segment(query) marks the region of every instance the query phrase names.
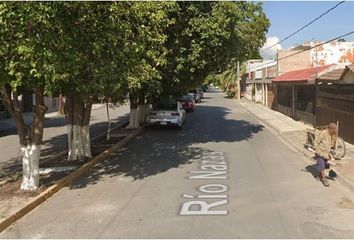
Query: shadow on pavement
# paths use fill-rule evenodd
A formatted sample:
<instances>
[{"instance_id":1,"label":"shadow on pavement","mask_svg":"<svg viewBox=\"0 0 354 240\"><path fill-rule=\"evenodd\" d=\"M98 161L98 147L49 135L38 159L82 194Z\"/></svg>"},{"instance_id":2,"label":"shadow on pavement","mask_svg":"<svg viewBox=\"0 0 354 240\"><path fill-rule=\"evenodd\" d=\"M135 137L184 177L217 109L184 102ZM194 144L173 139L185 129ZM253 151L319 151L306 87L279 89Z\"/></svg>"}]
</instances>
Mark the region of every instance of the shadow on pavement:
<instances>
[{"instance_id":1,"label":"shadow on pavement","mask_svg":"<svg viewBox=\"0 0 354 240\"><path fill-rule=\"evenodd\" d=\"M56 154L62 151L67 149L67 135L68 134L64 133L51 138L47 140L43 141L41 153L40 164L40 168L43 162L45 162L51 158ZM11 159L8 161L0 163L0 182L17 174L21 174L22 170L22 157L20 156ZM90 124L90 132L91 138L99 135L103 133L107 130L107 122L98 122L100 123ZM112 123L112 127L123 122L128 119L128 114L114 118L111 120L115 122ZM65 125L64 119L62 118L63 123L57 121L58 125L52 125L52 127L59 127ZM90 119L94 121L94 118Z\"/></svg>"},{"instance_id":2,"label":"shadow on pavement","mask_svg":"<svg viewBox=\"0 0 354 240\"><path fill-rule=\"evenodd\" d=\"M96 184L102 180L118 176L127 177L131 177L133 181L139 180L162 173L174 168L179 168L191 163L191 160L197 158L201 153L210 150L194 146L194 144L213 142L233 142L248 141L256 134L263 130L264 126L251 123L247 121L228 118L230 112L227 108L216 106L212 106L198 105L195 113L187 114L186 124L182 130L178 130L169 128L159 128L147 129L143 135L134 140L124 149L114 154L107 160L99 164L89 173L81 178L70 186L71 189L83 188L92 184Z\"/></svg>"},{"instance_id":3,"label":"shadow on pavement","mask_svg":"<svg viewBox=\"0 0 354 240\"><path fill-rule=\"evenodd\" d=\"M308 172L314 177L312 178L317 178L319 174L317 170L316 169L316 164L311 164L313 165L309 165L305 167L306 172Z\"/></svg>"}]
</instances>

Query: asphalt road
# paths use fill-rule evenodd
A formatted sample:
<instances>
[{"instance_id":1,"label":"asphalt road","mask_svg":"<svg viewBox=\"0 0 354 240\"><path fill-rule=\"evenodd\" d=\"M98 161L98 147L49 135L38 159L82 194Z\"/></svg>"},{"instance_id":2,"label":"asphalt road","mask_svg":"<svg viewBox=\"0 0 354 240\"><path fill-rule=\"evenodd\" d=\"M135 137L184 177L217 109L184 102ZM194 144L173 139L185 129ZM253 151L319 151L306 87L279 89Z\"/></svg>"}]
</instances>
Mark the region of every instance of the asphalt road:
<instances>
[{"instance_id":1,"label":"asphalt road","mask_svg":"<svg viewBox=\"0 0 354 240\"><path fill-rule=\"evenodd\" d=\"M41 155L44 156L59 152L63 150L67 149L67 129L64 117L56 116L57 117L46 118L44 123L45 127L43 137L42 151ZM11 162L16 162L20 165L21 154L18 137L15 128L4 135L0 137L0 147L1 151L0 162L0 169L5 169L12 170L6 166L13 164ZM103 133L107 128L107 115L105 106L103 106L92 110L90 125L90 135L93 137ZM112 124L126 120L129 113L129 104L124 105L110 110L111 120L112 118ZM2 174L0 172L0 179Z\"/></svg>"},{"instance_id":2,"label":"asphalt road","mask_svg":"<svg viewBox=\"0 0 354 240\"><path fill-rule=\"evenodd\" d=\"M306 169L306 164L302 155L292 150L266 127L244 109L234 100L224 98L223 93L206 93L204 102L199 105L194 113L188 114L185 126L182 130L166 129L156 129L148 130L140 137L71 186L61 191L0 235L3 238L334 238L354 238L354 196L336 182L331 182L331 187L325 188Z\"/></svg>"}]
</instances>

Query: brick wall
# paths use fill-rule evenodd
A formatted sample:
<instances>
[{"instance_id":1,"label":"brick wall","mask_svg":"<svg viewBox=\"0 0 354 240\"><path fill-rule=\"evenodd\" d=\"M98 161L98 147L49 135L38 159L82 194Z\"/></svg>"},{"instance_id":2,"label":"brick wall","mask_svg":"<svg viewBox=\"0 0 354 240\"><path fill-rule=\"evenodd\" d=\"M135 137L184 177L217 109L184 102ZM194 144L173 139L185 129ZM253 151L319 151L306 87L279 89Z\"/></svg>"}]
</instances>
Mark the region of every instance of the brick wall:
<instances>
[{"instance_id":1,"label":"brick wall","mask_svg":"<svg viewBox=\"0 0 354 240\"><path fill-rule=\"evenodd\" d=\"M310 52L308 51L303 52L288 58L282 59L280 58L283 58L290 55L300 51L302 50L279 50L278 53L278 59L280 59L278 62L278 74L280 75L289 71L297 70L301 69L310 68L312 67Z\"/></svg>"}]
</instances>

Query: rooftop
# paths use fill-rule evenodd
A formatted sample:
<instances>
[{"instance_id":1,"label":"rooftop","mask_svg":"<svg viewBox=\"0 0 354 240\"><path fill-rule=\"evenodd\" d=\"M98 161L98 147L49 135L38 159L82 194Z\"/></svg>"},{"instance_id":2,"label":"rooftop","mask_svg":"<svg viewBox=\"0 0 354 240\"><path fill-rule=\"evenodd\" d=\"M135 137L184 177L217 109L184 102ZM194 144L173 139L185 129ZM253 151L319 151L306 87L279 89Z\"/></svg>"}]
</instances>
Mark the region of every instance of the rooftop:
<instances>
[{"instance_id":1,"label":"rooftop","mask_svg":"<svg viewBox=\"0 0 354 240\"><path fill-rule=\"evenodd\" d=\"M273 79L273 82L305 82L314 81L318 75L319 74L334 65L327 65L325 66L321 66L309 68L287 72Z\"/></svg>"},{"instance_id":2,"label":"rooftop","mask_svg":"<svg viewBox=\"0 0 354 240\"><path fill-rule=\"evenodd\" d=\"M351 65L344 66L340 65L335 68L331 69L328 69L328 71L322 74L316 78L317 80L324 81L336 81L341 80L343 76L347 71L351 71L354 72L354 64L349 64Z\"/></svg>"}]
</instances>

